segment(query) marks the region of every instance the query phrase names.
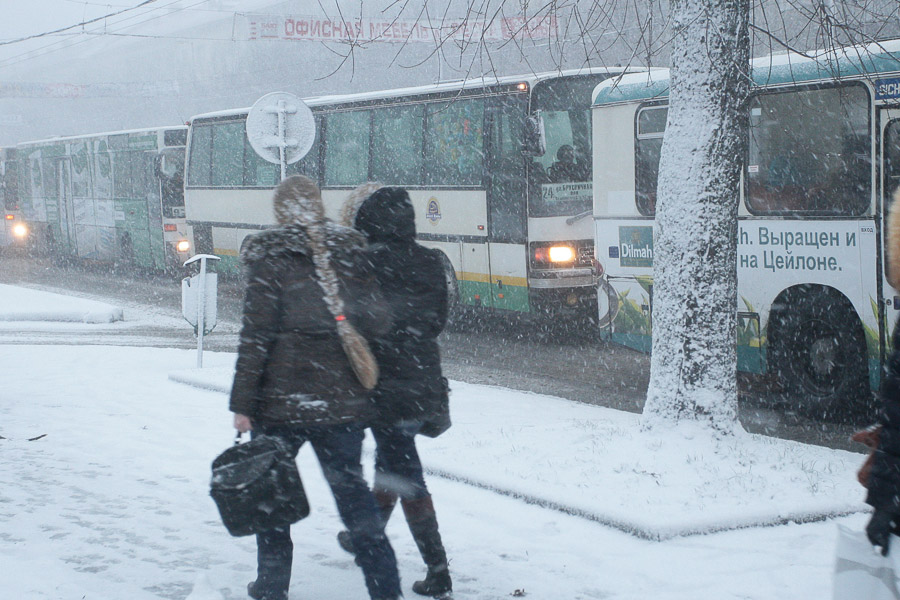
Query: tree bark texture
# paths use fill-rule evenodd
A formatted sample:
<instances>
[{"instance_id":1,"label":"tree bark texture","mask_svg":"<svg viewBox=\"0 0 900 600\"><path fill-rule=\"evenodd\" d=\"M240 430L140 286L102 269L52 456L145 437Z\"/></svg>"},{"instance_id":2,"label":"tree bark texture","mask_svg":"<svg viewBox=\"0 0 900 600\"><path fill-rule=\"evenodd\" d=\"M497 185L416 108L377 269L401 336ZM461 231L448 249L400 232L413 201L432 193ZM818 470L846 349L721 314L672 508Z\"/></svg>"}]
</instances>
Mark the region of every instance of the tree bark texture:
<instances>
[{"instance_id":1,"label":"tree bark texture","mask_svg":"<svg viewBox=\"0 0 900 600\"><path fill-rule=\"evenodd\" d=\"M644 427L651 429L663 424L694 420L724 434L734 432L737 422L736 351L735 347L737 294L736 271L737 221L740 173L746 145L749 56L748 18L750 9L749 0L675 0L672 4L674 30L668 120L661 156L654 238L654 284L652 302L653 335L650 382L643 420Z\"/></svg>"}]
</instances>

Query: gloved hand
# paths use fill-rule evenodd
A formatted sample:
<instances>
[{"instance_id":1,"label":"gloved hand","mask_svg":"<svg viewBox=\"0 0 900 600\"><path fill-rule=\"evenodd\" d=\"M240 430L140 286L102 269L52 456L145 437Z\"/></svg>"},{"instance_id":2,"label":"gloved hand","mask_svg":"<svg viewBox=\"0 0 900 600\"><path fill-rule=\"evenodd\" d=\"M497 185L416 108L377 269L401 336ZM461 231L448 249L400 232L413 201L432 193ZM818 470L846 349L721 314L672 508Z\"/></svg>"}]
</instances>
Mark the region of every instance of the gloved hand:
<instances>
[{"instance_id":1,"label":"gloved hand","mask_svg":"<svg viewBox=\"0 0 900 600\"><path fill-rule=\"evenodd\" d=\"M876 547L880 547L883 556L888 556L890 536L892 531L896 514L886 509L876 509L869 522L866 527L866 534L871 544Z\"/></svg>"}]
</instances>

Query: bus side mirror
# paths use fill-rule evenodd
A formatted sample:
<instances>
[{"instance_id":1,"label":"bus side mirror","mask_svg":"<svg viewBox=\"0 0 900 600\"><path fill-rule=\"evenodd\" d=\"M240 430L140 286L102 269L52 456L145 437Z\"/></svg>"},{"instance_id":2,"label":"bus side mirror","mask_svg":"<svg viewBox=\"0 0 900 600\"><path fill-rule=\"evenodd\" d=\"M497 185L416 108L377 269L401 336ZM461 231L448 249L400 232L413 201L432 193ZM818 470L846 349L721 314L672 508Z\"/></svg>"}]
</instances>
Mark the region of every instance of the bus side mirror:
<instances>
[{"instance_id":1,"label":"bus side mirror","mask_svg":"<svg viewBox=\"0 0 900 600\"><path fill-rule=\"evenodd\" d=\"M523 136L522 153L527 156L531 156L536 157L545 155L546 149L546 143L544 125L543 119L540 110L526 117Z\"/></svg>"}]
</instances>

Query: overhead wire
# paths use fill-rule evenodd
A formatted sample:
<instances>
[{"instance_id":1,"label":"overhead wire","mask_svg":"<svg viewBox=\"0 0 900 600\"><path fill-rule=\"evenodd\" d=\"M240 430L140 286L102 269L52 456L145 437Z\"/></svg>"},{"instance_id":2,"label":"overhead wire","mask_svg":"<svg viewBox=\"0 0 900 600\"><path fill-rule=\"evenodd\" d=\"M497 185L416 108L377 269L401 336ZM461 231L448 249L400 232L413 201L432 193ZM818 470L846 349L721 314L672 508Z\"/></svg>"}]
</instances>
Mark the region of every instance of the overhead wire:
<instances>
[{"instance_id":1,"label":"overhead wire","mask_svg":"<svg viewBox=\"0 0 900 600\"><path fill-rule=\"evenodd\" d=\"M116 33L132 27L136 27L157 19L169 16L173 14L192 9L210 1L202 0L185 7L174 8L173 12L158 14L134 23L128 22L147 16L152 13L160 11L182 2L182 0L173 0L170 2L156 6L138 15L132 15L111 24L105 24L102 31L98 32L88 31L65 35L64 39L5 58L0 60L0 68L8 68L28 61L37 59L62 50L68 50L74 46L94 41L101 35ZM71 36L86 36L90 36L80 40L72 41Z\"/></svg>"},{"instance_id":2,"label":"overhead wire","mask_svg":"<svg viewBox=\"0 0 900 600\"><path fill-rule=\"evenodd\" d=\"M0 46L9 45L60 33L66 31L87 25L134 10L158 1L159 0L144 0L135 6L101 16L90 19L72 25L41 33L35 34L11 40L0 41Z\"/></svg>"}]
</instances>

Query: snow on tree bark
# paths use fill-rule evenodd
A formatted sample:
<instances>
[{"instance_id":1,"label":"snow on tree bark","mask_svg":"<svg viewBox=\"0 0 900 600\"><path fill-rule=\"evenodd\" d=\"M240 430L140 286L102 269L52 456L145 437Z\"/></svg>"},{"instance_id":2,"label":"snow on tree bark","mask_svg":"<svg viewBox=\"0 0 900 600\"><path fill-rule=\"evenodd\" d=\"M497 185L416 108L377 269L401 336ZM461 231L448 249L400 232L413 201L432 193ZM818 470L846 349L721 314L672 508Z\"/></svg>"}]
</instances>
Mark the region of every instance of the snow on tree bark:
<instances>
[{"instance_id":1,"label":"snow on tree bark","mask_svg":"<svg viewBox=\"0 0 900 600\"><path fill-rule=\"evenodd\" d=\"M721 434L734 433L737 422L736 351L736 262L738 193L747 122L746 101L749 90L748 0L677 0L672 3L673 33L668 121L661 154L654 239L653 334L650 382L642 423L646 429L687 421L698 422Z\"/></svg>"}]
</instances>

